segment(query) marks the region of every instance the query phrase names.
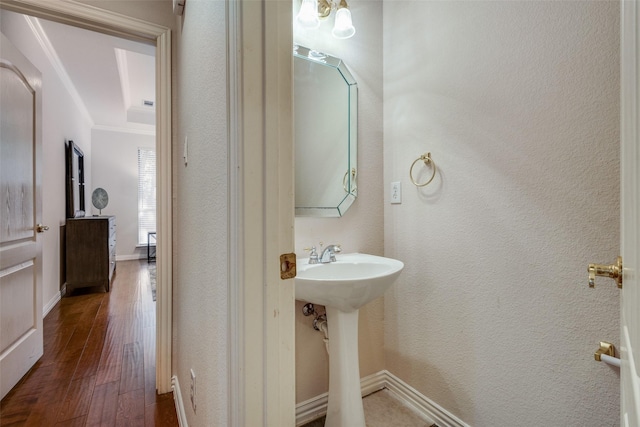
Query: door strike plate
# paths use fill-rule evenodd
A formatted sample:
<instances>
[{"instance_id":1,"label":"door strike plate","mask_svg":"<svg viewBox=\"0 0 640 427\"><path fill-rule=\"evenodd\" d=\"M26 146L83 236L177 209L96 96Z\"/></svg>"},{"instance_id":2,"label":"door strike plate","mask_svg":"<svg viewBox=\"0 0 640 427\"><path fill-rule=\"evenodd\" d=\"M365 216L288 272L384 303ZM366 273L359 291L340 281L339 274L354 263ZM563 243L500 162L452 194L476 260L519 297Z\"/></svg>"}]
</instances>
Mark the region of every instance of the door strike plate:
<instances>
[{"instance_id":1,"label":"door strike plate","mask_svg":"<svg viewBox=\"0 0 640 427\"><path fill-rule=\"evenodd\" d=\"M280 255L280 275L282 280L292 279L296 277L296 257L295 253L284 254Z\"/></svg>"}]
</instances>

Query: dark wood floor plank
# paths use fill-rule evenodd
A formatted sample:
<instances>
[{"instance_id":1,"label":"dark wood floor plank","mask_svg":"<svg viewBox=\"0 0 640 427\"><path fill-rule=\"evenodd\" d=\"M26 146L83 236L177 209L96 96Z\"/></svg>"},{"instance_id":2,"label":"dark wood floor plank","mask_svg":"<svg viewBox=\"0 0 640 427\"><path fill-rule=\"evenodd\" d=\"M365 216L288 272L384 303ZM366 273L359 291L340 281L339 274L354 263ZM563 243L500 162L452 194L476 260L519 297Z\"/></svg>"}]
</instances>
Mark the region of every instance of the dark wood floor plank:
<instances>
[{"instance_id":1,"label":"dark wood floor plank","mask_svg":"<svg viewBox=\"0 0 640 427\"><path fill-rule=\"evenodd\" d=\"M86 416L81 416L83 417L78 417L71 420L69 420L59 421L56 425L56 427L84 427L86 423Z\"/></svg>"},{"instance_id":2,"label":"dark wood floor plank","mask_svg":"<svg viewBox=\"0 0 640 427\"><path fill-rule=\"evenodd\" d=\"M54 426L57 421L57 414L59 406L56 402L48 404L36 405L31 411L25 423L20 425L37 427L44 426Z\"/></svg>"},{"instance_id":3,"label":"dark wood floor plank","mask_svg":"<svg viewBox=\"0 0 640 427\"><path fill-rule=\"evenodd\" d=\"M74 379L92 376L96 374L101 358L102 350L105 343L108 321L108 314L104 313L99 313L90 332L81 356L78 362L76 370L74 374Z\"/></svg>"},{"instance_id":4,"label":"dark wood floor plank","mask_svg":"<svg viewBox=\"0 0 640 427\"><path fill-rule=\"evenodd\" d=\"M124 344L124 349L120 385L120 394L121 394L140 389L144 389L144 364L143 345L140 341L128 344Z\"/></svg>"},{"instance_id":5,"label":"dark wood floor plank","mask_svg":"<svg viewBox=\"0 0 640 427\"><path fill-rule=\"evenodd\" d=\"M159 401L151 405L145 406L145 427L172 427L178 425L178 421L173 398L167 398Z\"/></svg>"},{"instance_id":6,"label":"dark wood floor plank","mask_svg":"<svg viewBox=\"0 0 640 427\"><path fill-rule=\"evenodd\" d=\"M115 381L119 381L121 374L122 359L124 346L124 338L125 322L117 316L111 316L109 319L100 361L97 373L97 385Z\"/></svg>"},{"instance_id":7,"label":"dark wood floor plank","mask_svg":"<svg viewBox=\"0 0 640 427\"><path fill-rule=\"evenodd\" d=\"M155 388L155 304L152 300L146 261L118 262L118 271L110 293L100 289L84 288L71 291L51 310L44 320L44 355L15 387L0 403L0 426L127 426L178 426L172 394L157 395Z\"/></svg>"},{"instance_id":8,"label":"dark wood floor plank","mask_svg":"<svg viewBox=\"0 0 640 427\"><path fill-rule=\"evenodd\" d=\"M87 418L86 427L114 426L116 423L116 417L118 405L119 387L119 381L98 385L94 389L92 400Z\"/></svg>"},{"instance_id":9,"label":"dark wood floor plank","mask_svg":"<svg viewBox=\"0 0 640 427\"><path fill-rule=\"evenodd\" d=\"M71 420L79 417L86 416L89 411L89 409L95 384L95 376L85 377L72 381L64 399L60 406L57 419L58 422Z\"/></svg>"},{"instance_id":10,"label":"dark wood floor plank","mask_svg":"<svg viewBox=\"0 0 640 427\"><path fill-rule=\"evenodd\" d=\"M120 394L118 400L118 408L116 420L116 426L131 427L144 426L145 422L144 390L142 388L124 394Z\"/></svg>"},{"instance_id":11,"label":"dark wood floor plank","mask_svg":"<svg viewBox=\"0 0 640 427\"><path fill-rule=\"evenodd\" d=\"M144 356L144 363L145 369L151 368L155 368L156 364L156 331L155 327L153 328L143 328Z\"/></svg>"}]
</instances>

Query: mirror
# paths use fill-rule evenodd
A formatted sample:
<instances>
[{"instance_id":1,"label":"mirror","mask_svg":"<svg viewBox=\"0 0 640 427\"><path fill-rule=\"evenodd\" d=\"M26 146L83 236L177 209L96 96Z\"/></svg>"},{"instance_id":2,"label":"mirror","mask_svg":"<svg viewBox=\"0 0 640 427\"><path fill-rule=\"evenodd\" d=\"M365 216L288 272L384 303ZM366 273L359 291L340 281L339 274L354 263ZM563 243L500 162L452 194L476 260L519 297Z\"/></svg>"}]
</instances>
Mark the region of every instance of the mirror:
<instances>
[{"instance_id":1,"label":"mirror","mask_svg":"<svg viewBox=\"0 0 640 427\"><path fill-rule=\"evenodd\" d=\"M295 216L338 217L343 215L352 204L357 196L357 83L342 60L301 46L294 46L294 53L295 167Z\"/></svg>"},{"instance_id":2,"label":"mirror","mask_svg":"<svg viewBox=\"0 0 640 427\"><path fill-rule=\"evenodd\" d=\"M85 199L84 168L84 156L82 150L70 140L66 145L66 217L69 218L83 217L85 214Z\"/></svg>"}]
</instances>

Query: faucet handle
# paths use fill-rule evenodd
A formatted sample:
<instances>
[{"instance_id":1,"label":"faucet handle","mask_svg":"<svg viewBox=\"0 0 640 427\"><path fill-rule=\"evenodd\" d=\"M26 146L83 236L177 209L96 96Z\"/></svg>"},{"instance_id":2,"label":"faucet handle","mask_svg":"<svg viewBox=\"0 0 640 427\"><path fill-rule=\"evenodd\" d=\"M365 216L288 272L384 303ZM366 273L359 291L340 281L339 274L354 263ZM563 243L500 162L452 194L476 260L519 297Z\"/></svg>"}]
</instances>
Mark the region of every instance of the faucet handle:
<instances>
[{"instance_id":1,"label":"faucet handle","mask_svg":"<svg viewBox=\"0 0 640 427\"><path fill-rule=\"evenodd\" d=\"M309 255L309 264L317 264L318 262L318 254L315 246L310 247L312 248L304 248L304 250L310 252Z\"/></svg>"}]
</instances>

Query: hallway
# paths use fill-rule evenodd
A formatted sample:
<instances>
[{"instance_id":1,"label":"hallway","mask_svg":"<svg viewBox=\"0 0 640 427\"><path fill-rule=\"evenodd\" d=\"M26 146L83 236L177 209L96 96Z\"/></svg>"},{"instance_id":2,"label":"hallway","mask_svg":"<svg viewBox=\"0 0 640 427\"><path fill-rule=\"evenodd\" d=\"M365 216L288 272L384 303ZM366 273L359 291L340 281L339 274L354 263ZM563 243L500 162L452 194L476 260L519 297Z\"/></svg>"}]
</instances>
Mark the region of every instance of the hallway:
<instances>
[{"instance_id":1,"label":"hallway","mask_svg":"<svg viewBox=\"0 0 640 427\"><path fill-rule=\"evenodd\" d=\"M21 381L0 403L0 425L53 426L178 426L172 394L155 395L155 304L152 300L147 261L118 261L116 274L109 293L99 289L78 289L62 299L44 319L44 355Z\"/></svg>"}]
</instances>

